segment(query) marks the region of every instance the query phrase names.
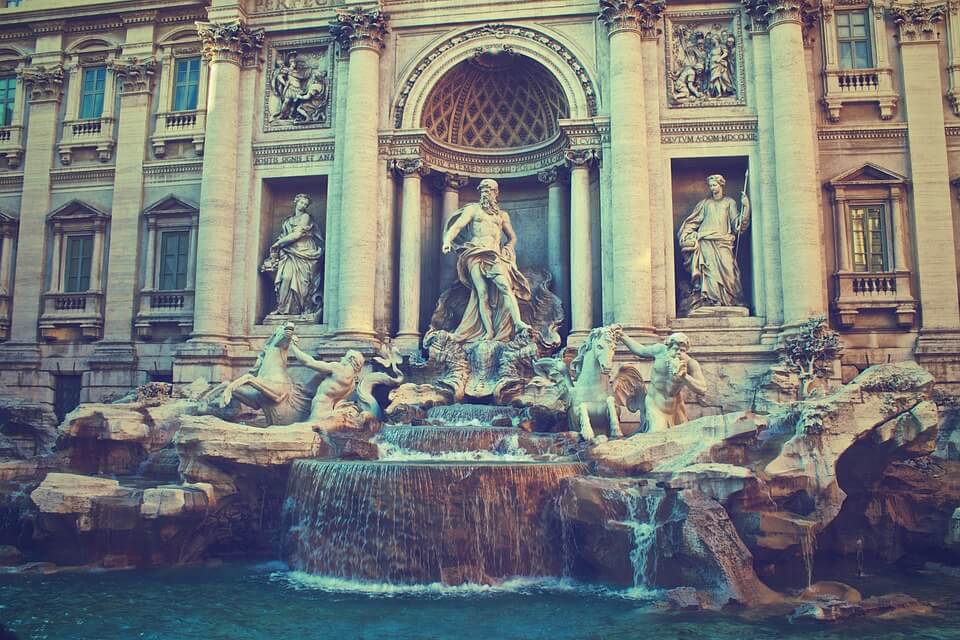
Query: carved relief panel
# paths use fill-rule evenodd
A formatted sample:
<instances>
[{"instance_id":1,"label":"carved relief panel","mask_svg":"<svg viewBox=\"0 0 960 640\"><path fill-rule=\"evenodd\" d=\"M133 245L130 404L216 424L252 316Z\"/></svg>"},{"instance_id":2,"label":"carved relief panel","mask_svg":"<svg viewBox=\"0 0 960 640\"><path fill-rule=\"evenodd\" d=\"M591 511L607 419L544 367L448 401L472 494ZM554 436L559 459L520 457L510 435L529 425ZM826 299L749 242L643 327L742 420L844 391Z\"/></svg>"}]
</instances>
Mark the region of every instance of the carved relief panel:
<instances>
[{"instance_id":1,"label":"carved relief panel","mask_svg":"<svg viewBox=\"0 0 960 640\"><path fill-rule=\"evenodd\" d=\"M738 12L731 10L668 13L666 19L665 56L668 105L673 108L745 105L745 88L743 54L743 32Z\"/></svg>"},{"instance_id":2,"label":"carved relief panel","mask_svg":"<svg viewBox=\"0 0 960 640\"><path fill-rule=\"evenodd\" d=\"M303 128L330 127L332 98L333 52L330 40L316 40L279 41L269 49L267 83L265 94L264 131L291 130Z\"/></svg>"}]
</instances>

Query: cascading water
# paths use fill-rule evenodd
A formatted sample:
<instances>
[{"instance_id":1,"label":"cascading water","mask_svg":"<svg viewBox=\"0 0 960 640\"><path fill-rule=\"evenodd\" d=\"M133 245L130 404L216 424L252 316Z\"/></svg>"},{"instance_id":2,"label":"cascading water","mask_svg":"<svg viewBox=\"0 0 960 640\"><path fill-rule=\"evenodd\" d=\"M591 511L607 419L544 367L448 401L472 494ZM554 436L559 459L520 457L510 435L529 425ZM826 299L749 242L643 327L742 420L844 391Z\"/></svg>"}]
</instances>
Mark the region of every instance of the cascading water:
<instances>
[{"instance_id":1,"label":"cascading water","mask_svg":"<svg viewBox=\"0 0 960 640\"><path fill-rule=\"evenodd\" d=\"M422 582L489 582L513 576L560 576L563 568L562 538L556 503L562 480L584 472L579 463L445 463L339 462L299 460L292 467L284 513L286 527L285 554L293 569L348 579L399 583Z\"/></svg>"},{"instance_id":2,"label":"cascading water","mask_svg":"<svg viewBox=\"0 0 960 640\"><path fill-rule=\"evenodd\" d=\"M397 425L384 427L373 441L380 448L380 460L425 460L433 458L454 459L468 459L532 461L537 457L564 455L572 446L569 439L559 435L526 433L510 427L466 427ZM459 453L468 454L463 456L449 455Z\"/></svg>"},{"instance_id":3,"label":"cascading water","mask_svg":"<svg viewBox=\"0 0 960 640\"><path fill-rule=\"evenodd\" d=\"M492 405L466 404L454 404L450 405L432 407L427 410L426 420L428 424L443 426L509 426L522 415L523 410L517 408Z\"/></svg>"},{"instance_id":4,"label":"cascading water","mask_svg":"<svg viewBox=\"0 0 960 640\"><path fill-rule=\"evenodd\" d=\"M626 505L628 513L628 520L622 523L631 530L634 542L630 557L633 568L633 587L648 589L653 587L656 574L656 559L655 546L659 525L657 519L660 506L664 499L665 495L661 490L648 494L628 493Z\"/></svg>"}]
</instances>

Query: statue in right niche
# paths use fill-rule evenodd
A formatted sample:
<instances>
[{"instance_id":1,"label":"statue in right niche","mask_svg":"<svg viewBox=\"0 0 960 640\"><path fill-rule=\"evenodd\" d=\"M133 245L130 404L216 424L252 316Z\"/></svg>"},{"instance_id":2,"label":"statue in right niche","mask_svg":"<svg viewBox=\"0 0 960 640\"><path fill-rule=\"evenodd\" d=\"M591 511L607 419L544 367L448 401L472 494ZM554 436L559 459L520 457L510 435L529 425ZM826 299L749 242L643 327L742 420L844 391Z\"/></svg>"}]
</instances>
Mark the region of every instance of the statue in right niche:
<instances>
[{"instance_id":1,"label":"statue in right niche","mask_svg":"<svg viewBox=\"0 0 960 640\"><path fill-rule=\"evenodd\" d=\"M683 220L678 231L678 238L684 266L690 277L686 298L682 307L689 308L689 315L709 315L713 307L744 307L745 303L737 259L737 251L742 235L750 226L750 202L745 192L741 194L739 211L733 198L724 195L725 180L722 175L716 174L708 177L707 182L711 195L698 203L690 215ZM720 308L712 312L722 312Z\"/></svg>"}]
</instances>

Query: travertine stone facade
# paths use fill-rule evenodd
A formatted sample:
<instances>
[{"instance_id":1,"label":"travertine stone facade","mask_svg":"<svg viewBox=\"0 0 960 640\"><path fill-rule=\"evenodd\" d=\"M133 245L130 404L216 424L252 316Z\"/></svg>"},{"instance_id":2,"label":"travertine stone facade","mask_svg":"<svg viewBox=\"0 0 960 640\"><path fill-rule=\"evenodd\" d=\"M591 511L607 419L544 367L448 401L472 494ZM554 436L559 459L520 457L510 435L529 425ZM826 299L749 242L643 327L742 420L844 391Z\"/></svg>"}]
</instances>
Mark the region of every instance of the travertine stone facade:
<instances>
[{"instance_id":1,"label":"travertine stone facade","mask_svg":"<svg viewBox=\"0 0 960 640\"><path fill-rule=\"evenodd\" d=\"M444 229L457 209L478 199L478 181L494 177L518 235L518 267L548 271L565 308L564 336L574 346L599 324L620 322L632 337L648 343L682 330L711 383L690 417L745 403L752 379L775 361L778 340L811 315L825 314L844 339L843 377L870 363L916 358L945 383L960 386L960 294L958 288L960 189L960 15L954 3L788 0L595 0L496 2L465 0L321 0L299 3L246 0L100 1L23 0L19 7L0 9L0 80L15 88L0 123L0 388L62 410L74 401L102 399L148 379L228 379L252 364L275 307L274 276L259 269L299 193L306 195L323 243L322 317L297 328L306 351L336 358L352 347L369 353L388 335L407 353L418 349L440 295L456 278L454 257L440 255ZM726 194L738 202L745 188L752 210L734 246L747 314L691 314L681 305L691 284L676 233L714 173L726 176Z\"/></svg>"}]
</instances>

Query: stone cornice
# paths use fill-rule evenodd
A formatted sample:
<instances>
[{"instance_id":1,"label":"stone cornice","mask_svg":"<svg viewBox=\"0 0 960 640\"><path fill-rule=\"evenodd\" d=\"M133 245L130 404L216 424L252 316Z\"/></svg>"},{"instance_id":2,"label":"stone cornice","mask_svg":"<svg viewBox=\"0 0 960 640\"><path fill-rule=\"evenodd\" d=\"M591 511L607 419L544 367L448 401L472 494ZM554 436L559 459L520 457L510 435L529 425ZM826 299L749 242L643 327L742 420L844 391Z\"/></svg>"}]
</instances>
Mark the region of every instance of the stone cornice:
<instances>
[{"instance_id":1,"label":"stone cornice","mask_svg":"<svg viewBox=\"0 0 960 640\"><path fill-rule=\"evenodd\" d=\"M600 0L599 20L604 23L610 35L623 31L634 31L645 37L655 37L662 33L661 20L666 4L664 0Z\"/></svg>"},{"instance_id":2,"label":"stone cornice","mask_svg":"<svg viewBox=\"0 0 960 640\"><path fill-rule=\"evenodd\" d=\"M30 85L29 98L31 102L59 101L62 96L64 77L64 67L60 64L48 66L40 65L25 67L18 74L23 82Z\"/></svg>"},{"instance_id":3,"label":"stone cornice","mask_svg":"<svg viewBox=\"0 0 960 640\"><path fill-rule=\"evenodd\" d=\"M110 65L115 71L121 82L120 92L125 95L150 92L152 85L152 80L157 70L158 64L154 58L127 57L123 59L115 60Z\"/></svg>"},{"instance_id":4,"label":"stone cornice","mask_svg":"<svg viewBox=\"0 0 960 640\"><path fill-rule=\"evenodd\" d=\"M31 23L30 27L33 33L38 35L42 34L51 33L63 32L66 23L62 20L56 20L54 21L43 21Z\"/></svg>"},{"instance_id":5,"label":"stone cornice","mask_svg":"<svg viewBox=\"0 0 960 640\"><path fill-rule=\"evenodd\" d=\"M358 7L348 11L344 10L338 11L336 20L330 22L330 32L344 50L352 50L364 48L371 49L379 53L384 48L388 17L380 8L366 9Z\"/></svg>"},{"instance_id":6,"label":"stone cornice","mask_svg":"<svg viewBox=\"0 0 960 640\"><path fill-rule=\"evenodd\" d=\"M893 4L890 9L893 20L898 28L897 37L900 44L931 42L938 42L939 36L936 25L943 20L947 8L945 4L926 4L919 0L915 0L911 5Z\"/></svg>"},{"instance_id":7,"label":"stone cornice","mask_svg":"<svg viewBox=\"0 0 960 640\"><path fill-rule=\"evenodd\" d=\"M121 15L120 17L124 25L141 24L149 24L157 21L158 11L154 10L150 10L146 11L139 11Z\"/></svg>"},{"instance_id":8,"label":"stone cornice","mask_svg":"<svg viewBox=\"0 0 960 640\"><path fill-rule=\"evenodd\" d=\"M51 183L55 184L59 184L79 182L82 183L99 183L104 184L114 182L115 170L112 166L104 168L61 169L50 170Z\"/></svg>"},{"instance_id":9,"label":"stone cornice","mask_svg":"<svg viewBox=\"0 0 960 640\"><path fill-rule=\"evenodd\" d=\"M661 144L692 144L742 142L751 142L758 139L757 120L749 120L723 121L702 121L690 122L678 121L672 122L668 121L661 123Z\"/></svg>"},{"instance_id":10,"label":"stone cornice","mask_svg":"<svg viewBox=\"0 0 960 640\"><path fill-rule=\"evenodd\" d=\"M197 31L202 43L202 49L204 57L211 62L226 62L249 67L259 59L259 51L262 46L264 35L264 29L252 29L239 20L228 23L204 22L196 22Z\"/></svg>"}]
</instances>

